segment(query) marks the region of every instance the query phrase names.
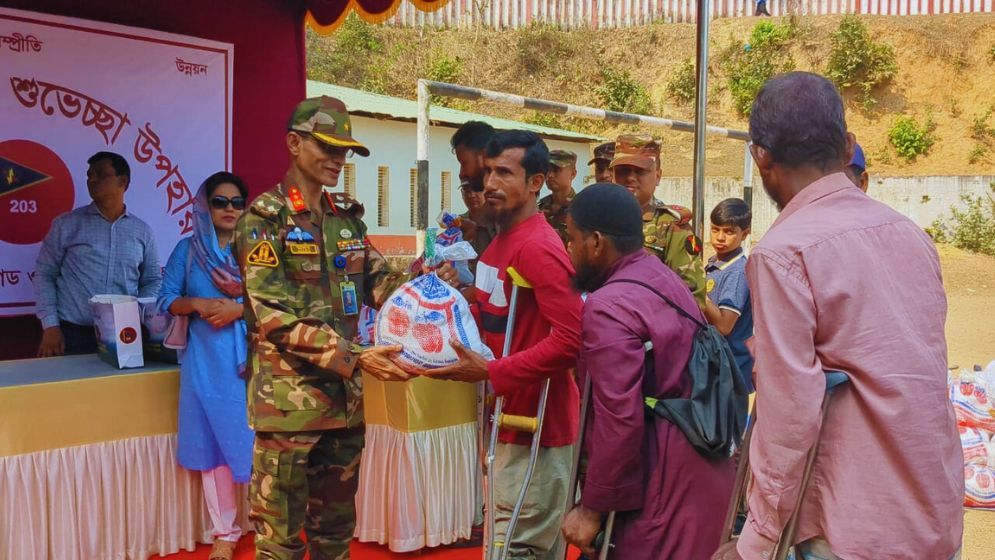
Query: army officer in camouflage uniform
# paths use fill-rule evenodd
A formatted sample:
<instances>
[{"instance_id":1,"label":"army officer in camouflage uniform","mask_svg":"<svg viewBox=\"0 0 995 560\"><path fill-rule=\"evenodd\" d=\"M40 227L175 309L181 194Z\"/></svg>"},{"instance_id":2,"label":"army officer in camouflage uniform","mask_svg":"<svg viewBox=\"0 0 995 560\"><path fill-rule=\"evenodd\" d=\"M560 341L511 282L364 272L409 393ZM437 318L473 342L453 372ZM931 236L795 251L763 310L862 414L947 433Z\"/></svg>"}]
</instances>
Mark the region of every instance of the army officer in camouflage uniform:
<instances>
[{"instance_id":1,"label":"army officer in camouflage uniform","mask_svg":"<svg viewBox=\"0 0 995 560\"><path fill-rule=\"evenodd\" d=\"M595 183L613 182L613 175L609 167L612 159L614 158L615 142L613 141L598 145L594 150L594 157L588 162L588 166L593 165L595 169Z\"/></svg>"},{"instance_id":2,"label":"army officer in camouflage uniform","mask_svg":"<svg viewBox=\"0 0 995 560\"><path fill-rule=\"evenodd\" d=\"M700 239L694 235L691 225L692 213L685 207L665 204L655 198L654 194L661 177L660 158L660 145L651 136L642 134L627 134L617 137L614 155L610 167L613 173L614 182L626 188L635 195L643 211L644 245L647 251L657 256L683 279L692 292L699 305L703 307L705 300L705 280L703 266L700 256L702 248Z\"/></svg>"},{"instance_id":3,"label":"army officer in camouflage uniform","mask_svg":"<svg viewBox=\"0 0 995 560\"><path fill-rule=\"evenodd\" d=\"M368 157L369 150L353 138L349 115L339 99L323 97L304 100L293 112L286 140L291 162L283 182L256 198L236 226L236 245L245 285L246 317L250 340L248 396L249 422L256 433L249 513L255 525L257 559L303 559L306 548L299 535L305 529L311 560L346 559L355 524L355 505L360 455L364 440L358 348L354 343L360 306L363 302L376 308L404 278L390 271L384 258L368 243L362 205L344 194L323 192L323 185L335 186L346 159L353 153ZM361 360L372 365L388 360L392 347L368 351ZM372 368L383 379L406 377L397 367Z\"/></svg>"},{"instance_id":4,"label":"army officer in camouflage uniform","mask_svg":"<svg viewBox=\"0 0 995 560\"><path fill-rule=\"evenodd\" d=\"M577 173L576 164L578 155L566 150L559 149L550 151L550 170L546 180L546 184L551 193L538 200L538 208L566 246L569 239L566 230L566 221L569 205L576 193L572 187L572 183Z\"/></svg>"}]
</instances>

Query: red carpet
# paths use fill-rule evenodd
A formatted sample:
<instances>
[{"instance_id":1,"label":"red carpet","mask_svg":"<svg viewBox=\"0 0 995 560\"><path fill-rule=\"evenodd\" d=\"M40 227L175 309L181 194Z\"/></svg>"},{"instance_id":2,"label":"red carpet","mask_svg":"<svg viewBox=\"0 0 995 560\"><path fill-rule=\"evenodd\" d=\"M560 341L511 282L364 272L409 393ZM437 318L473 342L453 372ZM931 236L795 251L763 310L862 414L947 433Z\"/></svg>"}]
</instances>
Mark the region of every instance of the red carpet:
<instances>
[{"instance_id":1,"label":"red carpet","mask_svg":"<svg viewBox=\"0 0 995 560\"><path fill-rule=\"evenodd\" d=\"M351 548L351 560L401 560L411 558L417 558L421 560L480 560L482 553L481 548L438 548L403 554L392 553L386 547L353 541ZM210 545L200 545L195 552L182 552L165 557L169 560L207 560L211 547ZM235 553L235 560L254 560L253 535L249 534L241 539ZM579 555L572 549L569 556L572 560Z\"/></svg>"}]
</instances>

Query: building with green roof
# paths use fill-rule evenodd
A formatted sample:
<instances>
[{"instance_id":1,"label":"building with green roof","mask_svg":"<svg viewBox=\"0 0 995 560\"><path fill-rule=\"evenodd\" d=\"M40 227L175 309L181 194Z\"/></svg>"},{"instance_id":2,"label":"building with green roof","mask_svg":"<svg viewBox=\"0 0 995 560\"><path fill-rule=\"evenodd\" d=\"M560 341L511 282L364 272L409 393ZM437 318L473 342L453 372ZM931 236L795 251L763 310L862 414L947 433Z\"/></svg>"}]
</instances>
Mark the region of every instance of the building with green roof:
<instances>
[{"instance_id":1,"label":"building with green roof","mask_svg":"<svg viewBox=\"0 0 995 560\"><path fill-rule=\"evenodd\" d=\"M374 243L384 254L395 255L413 254L415 243L414 229L415 205L417 102L314 81L307 81L307 97L326 95L344 100L352 116L354 136L372 150L369 158L354 156L348 161L336 189L345 190L365 205L365 220ZM456 129L465 122L473 120L486 122L498 129L524 129L533 131L543 136L550 148L574 151L578 156L578 177L575 187L579 188L588 172L583 168L594 145L603 140L595 136L437 106L431 106L430 148L429 211L431 220L444 209L460 213L465 211L458 189L459 165L451 151L449 141Z\"/></svg>"}]
</instances>

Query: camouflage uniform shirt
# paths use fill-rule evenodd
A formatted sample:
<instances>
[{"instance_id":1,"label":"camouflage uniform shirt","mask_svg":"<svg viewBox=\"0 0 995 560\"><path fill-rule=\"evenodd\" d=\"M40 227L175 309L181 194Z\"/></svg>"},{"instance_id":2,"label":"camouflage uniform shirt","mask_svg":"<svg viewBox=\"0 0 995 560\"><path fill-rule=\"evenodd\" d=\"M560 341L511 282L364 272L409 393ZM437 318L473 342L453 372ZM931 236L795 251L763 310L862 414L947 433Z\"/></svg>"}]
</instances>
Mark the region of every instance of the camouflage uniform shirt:
<instances>
[{"instance_id":1,"label":"camouflage uniform shirt","mask_svg":"<svg viewBox=\"0 0 995 560\"><path fill-rule=\"evenodd\" d=\"M700 257L702 249L701 242L693 232L690 224L692 215L689 209L675 205L667 205L654 199L643 215L644 246L648 252L655 255L682 278L689 287L700 307L705 305L705 276L702 262Z\"/></svg>"},{"instance_id":2,"label":"camouflage uniform shirt","mask_svg":"<svg viewBox=\"0 0 995 560\"><path fill-rule=\"evenodd\" d=\"M565 247L569 239L566 227L566 219L568 214L569 204L576 195L576 192L571 188L568 196L567 203L561 206L557 207L553 201L553 194L549 194L538 201L538 207L545 217L550 226L554 229L561 239Z\"/></svg>"},{"instance_id":3,"label":"camouflage uniform shirt","mask_svg":"<svg viewBox=\"0 0 995 560\"><path fill-rule=\"evenodd\" d=\"M244 281L246 307L245 316L250 338L248 401L250 427L257 431L293 432L354 427L362 424L360 371L356 370L358 346L353 342L357 334L358 313L345 313L363 303L375 308L406 278L390 271L385 259L367 242L362 205L345 195L325 193L321 200L323 215L313 217L296 189L278 186L256 198L236 226L235 245Z\"/></svg>"}]
</instances>

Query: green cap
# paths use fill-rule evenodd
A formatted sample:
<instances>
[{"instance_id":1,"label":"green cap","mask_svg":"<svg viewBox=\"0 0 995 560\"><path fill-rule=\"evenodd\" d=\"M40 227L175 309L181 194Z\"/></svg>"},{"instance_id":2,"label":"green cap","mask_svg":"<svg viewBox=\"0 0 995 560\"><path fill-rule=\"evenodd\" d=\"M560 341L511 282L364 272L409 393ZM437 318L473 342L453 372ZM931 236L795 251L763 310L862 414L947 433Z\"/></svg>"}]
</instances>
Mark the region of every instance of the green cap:
<instances>
[{"instance_id":1,"label":"green cap","mask_svg":"<svg viewBox=\"0 0 995 560\"><path fill-rule=\"evenodd\" d=\"M569 151L560 149L550 150L550 164L560 168L569 167L576 167L577 156L576 153Z\"/></svg>"},{"instance_id":2,"label":"green cap","mask_svg":"<svg viewBox=\"0 0 995 560\"><path fill-rule=\"evenodd\" d=\"M598 160L602 160L608 163L614 158L615 148L615 142L614 141L601 144L594 149L594 156L588 163L588 165L594 165Z\"/></svg>"},{"instance_id":3,"label":"green cap","mask_svg":"<svg viewBox=\"0 0 995 560\"><path fill-rule=\"evenodd\" d=\"M645 169L654 169L659 167L660 154L661 150L660 145L653 137L647 134L625 134L619 136L615 144L615 154L609 167L613 168L619 165L631 165Z\"/></svg>"},{"instance_id":4,"label":"green cap","mask_svg":"<svg viewBox=\"0 0 995 560\"><path fill-rule=\"evenodd\" d=\"M351 122L346 106L342 101L336 98L324 96L307 99L299 103L292 114L288 127L292 131L308 133L318 140L326 144L337 147L350 148L356 153L364 157L369 156L370 152L368 148L353 138Z\"/></svg>"}]
</instances>

